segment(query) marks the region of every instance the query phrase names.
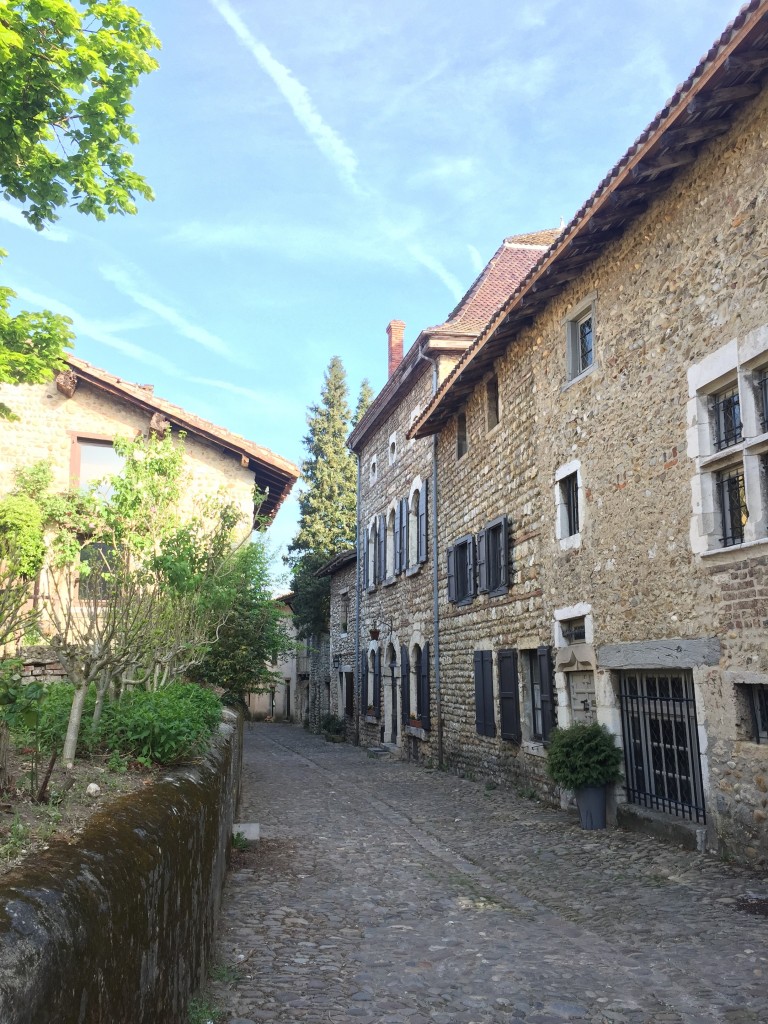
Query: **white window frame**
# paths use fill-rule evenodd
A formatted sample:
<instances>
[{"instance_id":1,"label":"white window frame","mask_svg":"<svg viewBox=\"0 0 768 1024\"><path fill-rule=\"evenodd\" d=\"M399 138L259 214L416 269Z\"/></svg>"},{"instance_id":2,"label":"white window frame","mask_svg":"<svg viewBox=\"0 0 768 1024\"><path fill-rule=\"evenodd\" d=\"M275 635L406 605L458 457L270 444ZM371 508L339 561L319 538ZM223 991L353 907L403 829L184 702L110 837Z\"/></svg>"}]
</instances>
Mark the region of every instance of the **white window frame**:
<instances>
[{"instance_id":1,"label":"white window frame","mask_svg":"<svg viewBox=\"0 0 768 1024\"><path fill-rule=\"evenodd\" d=\"M768 367L768 323L740 338L733 339L688 369L687 442L688 455L694 461L694 475L691 480L692 510L690 525L690 543L694 554L707 557L768 543L768 431L763 421L759 383L761 372ZM723 522L718 493L719 474L735 469L743 473L748 518L743 527L743 541L731 544L723 544ZM717 449L713 397L734 386L738 386L742 436L736 443Z\"/></svg>"},{"instance_id":2,"label":"white window frame","mask_svg":"<svg viewBox=\"0 0 768 1024\"><path fill-rule=\"evenodd\" d=\"M585 522L585 498L581 472L581 465L580 460L574 460L557 468L555 472L554 497L555 503L555 535L561 549L566 550L580 548ZM579 531L574 534L568 534L568 509L563 497L562 482L568 477L575 474L577 479L577 491Z\"/></svg>"},{"instance_id":3,"label":"white window frame","mask_svg":"<svg viewBox=\"0 0 768 1024\"><path fill-rule=\"evenodd\" d=\"M563 321L565 327L566 343L566 386L594 371L597 365L596 352L596 305L597 293L594 292L587 296L567 314ZM592 324L592 357L590 363L581 367L579 327L587 318L591 318Z\"/></svg>"}]
</instances>

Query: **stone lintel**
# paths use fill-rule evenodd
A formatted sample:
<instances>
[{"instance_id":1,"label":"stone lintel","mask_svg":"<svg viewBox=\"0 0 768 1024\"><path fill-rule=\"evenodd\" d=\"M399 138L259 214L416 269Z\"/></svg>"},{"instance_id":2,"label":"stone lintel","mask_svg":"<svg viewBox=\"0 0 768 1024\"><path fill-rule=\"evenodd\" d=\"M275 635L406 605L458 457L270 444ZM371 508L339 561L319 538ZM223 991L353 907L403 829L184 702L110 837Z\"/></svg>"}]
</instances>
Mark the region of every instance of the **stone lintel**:
<instances>
[{"instance_id":1,"label":"stone lintel","mask_svg":"<svg viewBox=\"0 0 768 1024\"><path fill-rule=\"evenodd\" d=\"M714 637L694 639L664 639L614 644L604 644L597 648L597 664L599 669L641 669L692 668L702 666L711 666L719 664L721 647L719 639Z\"/></svg>"}]
</instances>

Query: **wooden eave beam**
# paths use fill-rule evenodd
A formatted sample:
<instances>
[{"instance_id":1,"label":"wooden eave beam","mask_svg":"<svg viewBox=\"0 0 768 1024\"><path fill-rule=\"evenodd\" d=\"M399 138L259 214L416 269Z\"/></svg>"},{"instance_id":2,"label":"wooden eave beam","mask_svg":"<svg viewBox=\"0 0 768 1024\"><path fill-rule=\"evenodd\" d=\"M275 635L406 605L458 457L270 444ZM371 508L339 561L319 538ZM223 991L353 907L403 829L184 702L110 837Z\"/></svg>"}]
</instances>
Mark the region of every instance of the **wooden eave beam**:
<instances>
[{"instance_id":1,"label":"wooden eave beam","mask_svg":"<svg viewBox=\"0 0 768 1024\"><path fill-rule=\"evenodd\" d=\"M762 90L759 82L738 85L715 87L693 99L689 107L692 113L697 113L702 110L709 109L741 101L755 97Z\"/></svg>"},{"instance_id":2,"label":"wooden eave beam","mask_svg":"<svg viewBox=\"0 0 768 1024\"><path fill-rule=\"evenodd\" d=\"M726 71L738 69L752 69L768 67L768 50L758 49L750 49L731 54L725 61L725 67Z\"/></svg>"},{"instance_id":3,"label":"wooden eave beam","mask_svg":"<svg viewBox=\"0 0 768 1024\"><path fill-rule=\"evenodd\" d=\"M690 164L696 159L696 153L692 149L682 149L676 152L661 151L655 156L644 160L633 167L630 173L633 181L641 181Z\"/></svg>"},{"instance_id":4,"label":"wooden eave beam","mask_svg":"<svg viewBox=\"0 0 768 1024\"><path fill-rule=\"evenodd\" d=\"M692 123L670 132L665 135L665 151L674 149L678 146L684 147L706 141L726 132L730 128L732 121L726 118L705 121Z\"/></svg>"}]
</instances>

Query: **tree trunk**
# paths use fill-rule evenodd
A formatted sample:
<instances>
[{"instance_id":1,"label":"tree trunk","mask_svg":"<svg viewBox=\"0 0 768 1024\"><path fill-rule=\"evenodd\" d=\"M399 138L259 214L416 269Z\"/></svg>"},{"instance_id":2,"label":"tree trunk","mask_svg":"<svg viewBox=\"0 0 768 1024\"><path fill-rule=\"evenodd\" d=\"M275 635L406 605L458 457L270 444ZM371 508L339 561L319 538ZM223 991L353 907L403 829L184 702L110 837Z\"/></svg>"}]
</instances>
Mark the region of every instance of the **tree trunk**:
<instances>
[{"instance_id":1,"label":"tree trunk","mask_svg":"<svg viewBox=\"0 0 768 1024\"><path fill-rule=\"evenodd\" d=\"M9 769L10 735L7 723L0 721L0 793L4 792L9 789L10 784Z\"/></svg>"},{"instance_id":2,"label":"tree trunk","mask_svg":"<svg viewBox=\"0 0 768 1024\"><path fill-rule=\"evenodd\" d=\"M88 690L87 684L82 683L76 687L69 719L67 731L62 754L62 760L67 767L72 767L75 759L76 749L79 736L82 714Z\"/></svg>"}]
</instances>

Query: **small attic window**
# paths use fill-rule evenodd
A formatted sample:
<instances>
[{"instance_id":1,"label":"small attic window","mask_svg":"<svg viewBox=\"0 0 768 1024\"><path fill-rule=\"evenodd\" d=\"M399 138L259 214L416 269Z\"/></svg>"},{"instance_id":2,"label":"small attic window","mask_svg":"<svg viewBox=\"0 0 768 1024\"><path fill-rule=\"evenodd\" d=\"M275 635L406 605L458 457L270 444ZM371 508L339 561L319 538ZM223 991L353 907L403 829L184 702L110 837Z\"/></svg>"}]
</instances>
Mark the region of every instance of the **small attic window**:
<instances>
[{"instance_id":1,"label":"small attic window","mask_svg":"<svg viewBox=\"0 0 768 1024\"><path fill-rule=\"evenodd\" d=\"M397 450L396 433L390 436L388 450L389 465L393 465L396 459Z\"/></svg>"},{"instance_id":2,"label":"small attic window","mask_svg":"<svg viewBox=\"0 0 768 1024\"><path fill-rule=\"evenodd\" d=\"M376 482L377 478L377 473L378 469L377 464L377 459L375 456L371 459L370 466L370 483L372 484Z\"/></svg>"}]
</instances>

